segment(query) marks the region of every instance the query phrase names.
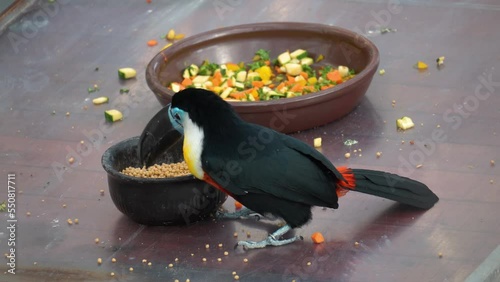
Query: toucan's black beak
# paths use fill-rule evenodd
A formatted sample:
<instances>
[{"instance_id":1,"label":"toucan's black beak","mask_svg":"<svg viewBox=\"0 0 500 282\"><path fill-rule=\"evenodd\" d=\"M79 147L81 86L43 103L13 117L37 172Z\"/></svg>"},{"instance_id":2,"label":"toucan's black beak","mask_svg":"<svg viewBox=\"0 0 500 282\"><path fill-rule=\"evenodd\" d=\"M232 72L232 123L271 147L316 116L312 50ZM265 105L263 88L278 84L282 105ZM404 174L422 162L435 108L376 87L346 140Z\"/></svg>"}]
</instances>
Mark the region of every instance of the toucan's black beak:
<instances>
[{"instance_id":1,"label":"toucan's black beak","mask_svg":"<svg viewBox=\"0 0 500 282\"><path fill-rule=\"evenodd\" d=\"M140 136L138 153L141 164L144 165L149 166L155 163L156 158L162 153L166 151L181 139L182 135L172 125L169 118L169 104L167 106L161 109L148 123Z\"/></svg>"}]
</instances>

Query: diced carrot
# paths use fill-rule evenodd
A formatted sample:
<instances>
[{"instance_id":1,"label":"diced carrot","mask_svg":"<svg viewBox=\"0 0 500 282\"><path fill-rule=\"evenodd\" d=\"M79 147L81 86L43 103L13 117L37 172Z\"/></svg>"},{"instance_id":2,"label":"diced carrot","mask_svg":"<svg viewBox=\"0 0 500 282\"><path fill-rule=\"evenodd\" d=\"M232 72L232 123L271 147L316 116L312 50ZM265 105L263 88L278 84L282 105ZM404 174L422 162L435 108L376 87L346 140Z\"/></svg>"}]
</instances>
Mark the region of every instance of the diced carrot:
<instances>
[{"instance_id":1,"label":"diced carrot","mask_svg":"<svg viewBox=\"0 0 500 282\"><path fill-rule=\"evenodd\" d=\"M295 82L295 78L293 76L287 75L287 80L290 82Z\"/></svg>"},{"instance_id":2,"label":"diced carrot","mask_svg":"<svg viewBox=\"0 0 500 282\"><path fill-rule=\"evenodd\" d=\"M314 232L311 236L312 241L317 244L323 243L325 240L323 235L321 234L323 233L318 232Z\"/></svg>"},{"instance_id":3,"label":"diced carrot","mask_svg":"<svg viewBox=\"0 0 500 282\"><path fill-rule=\"evenodd\" d=\"M320 89L323 90L333 87L333 85L324 85L323 87L322 85Z\"/></svg>"},{"instance_id":4,"label":"diced carrot","mask_svg":"<svg viewBox=\"0 0 500 282\"><path fill-rule=\"evenodd\" d=\"M267 66L270 66L271 63L270 60L266 60L265 63Z\"/></svg>"},{"instance_id":5,"label":"diced carrot","mask_svg":"<svg viewBox=\"0 0 500 282\"><path fill-rule=\"evenodd\" d=\"M335 70L328 73L327 74L327 78L332 81L338 84L341 83L342 83L342 76L341 76L339 71L337 70Z\"/></svg>"},{"instance_id":6,"label":"diced carrot","mask_svg":"<svg viewBox=\"0 0 500 282\"><path fill-rule=\"evenodd\" d=\"M189 78L185 78L182 82L181 84L186 87L190 85L192 85L192 80Z\"/></svg>"},{"instance_id":7,"label":"diced carrot","mask_svg":"<svg viewBox=\"0 0 500 282\"><path fill-rule=\"evenodd\" d=\"M216 71L213 76L213 78L215 78L222 79L222 75L220 71Z\"/></svg>"},{"instance_id":8,"label":"diced carrot","mask_svg":"<svg viewBox=\"0 0 500 282\"><path fill-rule=\"evenodd\" d=\"M227 79L227 86L229 87L233 87L233 83L232 79Z\"/></svg>"},{"instance_id":9,"label":"diced carrot","mask_svg":"<svg viewBox=\"0 0 500 282\"><path fill-rule=\"evenodd\" d=\"M281 73L282 72L280 68L281 67L275 66L275 69L276 73Z\"/></svg>"},{"instance_id":10,"label":"diced carrot","mask_svg":"<svg viewBox=\"0 0 500 282\"><path fill-rule=\"evenodd\" d=\"M264 86L264 83L261 81L252 81L252 85L255 87L259 88Z\"/></svg>"},{"instance_id":11,"label":"diced carrot","mask_svg":"<svg viewBox=\"0 0 500 282\"><path fill-rule=\"evenodd\" d=\"M307 80L308 78L308 74L305 72L300 72L300 74L303 78Z\"/></svg>"},{"instance_id":12,"label":"diced carrot","mask_svg":"<svg viewBox=\"0 0 500 282\"><path fill-rule=\"evenodd\" d=\"M302 84L298 83L294 84L296 85L293 85L291 89L290 90L290 91L295 92L302 92L304 87Z\"/></svg>"},{"instance_id":13,"label":"diced carrot","mask_svg":"<svg viewBox=\"0 0 500 282\"><path fill-rule=\"evenodd\" d=\"M229 94L230 97L240 100L244 98L246 98L246 93L244 92L236 92Z\"/></svg>"},{"instance_id":14,"label":"diced carrot","mask_svg":"<svg viewBox=\"0 0 500 282\"><path fill-rule=\"evenodd\" d=\"M236 201L235 201L234 205L236 210L240 210L243 206L240 202Z\"/></svg>"},{"instance_id":15,"label":"diced carrot","mask_svg":"<svg viewBox=\"0 0 500 282\"><path fill-rule=\"evenodd\" d=\"M275 87L275 84L272 83L267 86L272 89L273 88Z\"/></svg>"},{"instance_id":16,"label":"diced carrot","mask_svg":"<svg viewBox=\"0 0 500 282\"><path fill-rule=\"evenodd\" d=\"M315 91L315 87L311 85L310 86L306 86L305 85L304 90L307 90L309 92L314 92Z\"/></svg>"},{"instance_id":17,"label":"diced carrot","mask_svg":"<svg viewBox=\"0 0 500 282\"><path fill-rule=\"evenodd\" d=\"M285 88L285 84L286 83L282 82L276 87L277 90L281 90L284 86Z\"/></svg>"},{"instance_id":18,"label":"diced carrot","mask_svg":"<svg viewBox=\"0 0 500 282\"><path fill-rule=\"evenodd\" d=\"M152 47L157 45L158 44L157 40L151 39L153 40L149 40L147 43L148 46Z\"/></svg>"},{"instance_id":19,"label":"diced carrot","mask_svg":"<svg viewBox=\"0 0 500 282\"><path fill-rule=\"evenodd\" d=\"M216 86L220 86L221 82L221 78L215 77L214 75L214 79L213 77L212 82L214 87Z\"/></svg>"}]
</instances>

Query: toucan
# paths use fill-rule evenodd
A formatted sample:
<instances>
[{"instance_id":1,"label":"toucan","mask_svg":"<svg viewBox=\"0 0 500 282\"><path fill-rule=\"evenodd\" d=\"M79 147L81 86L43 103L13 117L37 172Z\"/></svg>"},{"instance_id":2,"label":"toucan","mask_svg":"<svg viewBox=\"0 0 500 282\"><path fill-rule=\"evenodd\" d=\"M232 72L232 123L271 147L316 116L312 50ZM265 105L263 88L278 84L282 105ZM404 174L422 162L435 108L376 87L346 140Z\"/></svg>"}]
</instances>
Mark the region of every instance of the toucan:
<instances>
[{"instance_id":1,"label":"toucan","mask_svg":"<svg viewBox=\"0 0 500 282\"><path fill-rule=\"evenodd\" d=\"M281 219L286 223L262 241L240 241L236 244L248 249L285 245L296 241L300 236L283 239L284 234L309 222L312 217L311 209L315 206L338 209L338 199L349 191L355 191L385 198L404 204L423 209L429 209L438 201L438 197L423 183L387 172L334 166L329 160L315 148L289 135L283 134L266 127L246 122L240 118L231 105L216 94L208 90L193 88L188 88L173 95L171 103L158 112L145 128L139 144L140 158L146 163L168 147L172 140L172 132L164 128L172 128L183 136L183 155L190 171L196 178L201 179L231 196L245 207L237 212L218 214L219 218L241 218L254 214Z\"/></svg>"}]
</instances>

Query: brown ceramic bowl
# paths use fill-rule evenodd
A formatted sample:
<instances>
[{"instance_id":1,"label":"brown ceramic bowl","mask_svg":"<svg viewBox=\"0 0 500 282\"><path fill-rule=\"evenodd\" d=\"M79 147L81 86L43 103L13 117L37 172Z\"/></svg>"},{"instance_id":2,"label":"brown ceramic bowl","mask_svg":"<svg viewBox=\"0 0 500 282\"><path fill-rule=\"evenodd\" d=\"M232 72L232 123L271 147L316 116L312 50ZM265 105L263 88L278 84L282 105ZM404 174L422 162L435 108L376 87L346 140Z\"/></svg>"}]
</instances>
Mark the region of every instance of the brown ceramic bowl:
<instances>
[{"instance_id":1,"label":"brown ceramic bowl","mask_svg":"<svg viewBox=\"0 0 500 282\"><path fill-rule=\"evenodd\" d=\"M171 178L139 178L126 175L119 172L129 166L140 167L138 152L139 137L133 137L115 144L105 151L102 157L102 165L107 174L110 196L117 209L131 219L141 224L150 225L185 225L208 218L223 204L227 197L224 193L191 175ZM182 140L173 145L170 149L158 157L158 163L164 162L168 163L182 161Z\"/></svg>"},{"instance_id":2,"label":"brown ceramic bowl","mask_svg":"<svg viewBox=\"0 0 500 282\"><path fill-rule=\"evenodd\" d=\"M182 80L182 70L191 63L200 64L205 60L218 63L250 61L255 51L262 48L271 51L271 57L274 58L285 50L306 49L314 59L320 53L326 58L319 63L336 66L343 65L355 70L357 74L354 78L332 88L303 96L269 101L247 102L231 102L236 111L244 120L262 125L286 133L302 130L329 123L351 112L360 102L370 84L379 63L379 52L375 45L365 37L351 31L339 27L310 23L275 22L269 23L248 24L218 29L202 33L177 42L154 57L147 67L146 74L147 83L163 106L169 103L175 93L165 86L172 82Z\"/></svg>"}]
</instances>

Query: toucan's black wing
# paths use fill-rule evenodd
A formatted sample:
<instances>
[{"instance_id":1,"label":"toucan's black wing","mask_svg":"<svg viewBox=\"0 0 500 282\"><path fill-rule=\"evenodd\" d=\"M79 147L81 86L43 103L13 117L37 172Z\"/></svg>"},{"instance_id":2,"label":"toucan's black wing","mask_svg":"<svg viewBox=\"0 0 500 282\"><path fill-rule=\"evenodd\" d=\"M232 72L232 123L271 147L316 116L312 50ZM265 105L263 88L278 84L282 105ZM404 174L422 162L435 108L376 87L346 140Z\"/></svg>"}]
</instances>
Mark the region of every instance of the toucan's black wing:
<instances>
[{"instance_id":1,"label":"toucan's black wing","mask_svg":"<svg viewBox=\"0 0 500 282\"><path fill-rule=\"evenodd\" d=\"M271 142L262 142L261 146L244 148L240 145L237 151L230 152L229 148L219 149L215 146L205 148L202 157L202 165L205 172L216 182L234 195L244 195L248 193L266 193L280 198L311 205L338 208L335 182L342 176L326 158L314 149L302 142L293 138L273 131L269 131ZM264 130L258 126L250 125L253 131ZM248 154L241 154L247 149Z\"/></svg>"}]
</instances>

